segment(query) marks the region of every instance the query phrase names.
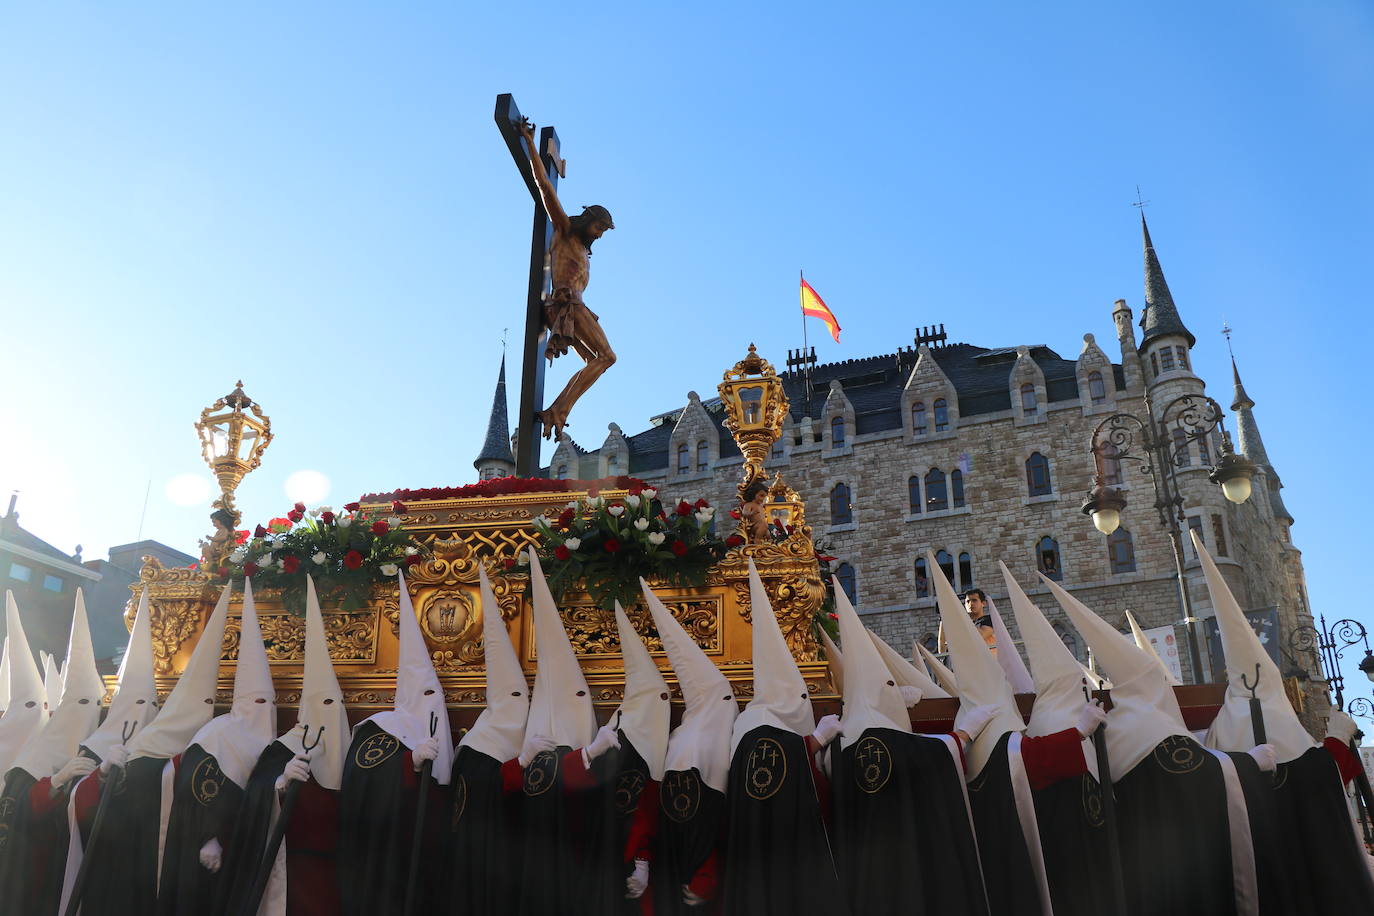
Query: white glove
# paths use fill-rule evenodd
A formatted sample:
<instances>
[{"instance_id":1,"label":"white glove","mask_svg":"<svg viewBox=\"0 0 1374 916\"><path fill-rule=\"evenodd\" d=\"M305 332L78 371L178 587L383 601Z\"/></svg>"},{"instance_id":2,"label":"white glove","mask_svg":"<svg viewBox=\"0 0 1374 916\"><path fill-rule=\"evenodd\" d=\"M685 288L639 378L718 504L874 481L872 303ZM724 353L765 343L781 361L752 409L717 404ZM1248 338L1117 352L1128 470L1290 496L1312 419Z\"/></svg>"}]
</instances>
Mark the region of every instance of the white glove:
<instances>
[{"instance_id":1,"label":"white glove","mask_svg":"<svg viewBox=\"0 0 1374 916\"><path fill-rule=\"evenodd\" d=\"M416 746L411 752L413 766L416 772L420 771L424 762L436 760L439 748L437 736L430 736Z\"/></svg>"},{"instance_id":2,"label":"white glove","mask_svg":"<svg viewBox=\"0 0 1374 916\"><path fill-rule=\"evenodd\" d=\"M588 763L597 758L613 747L617 749L621 747L617 731L610 723L600 728L592 742L584 748L584 754Z\"/></svg>"},{"instance_id":3,"label":"white glove","mask_svg":"<svg viewBox=\"0 0 1374 916\"><path fill-rule=\"evenodd\" d=\"M286 764L281 775L276 779L275 787L277 791L284 791L290 782L304 782L310 776L310 765L307 757L296 756Z\"/></svg>"},{"instance_id":4,"label":"white glove","mask_svg":"<svg viewBox=\"0 0 1374 916\"><path fill-rule=\"evenodd\" d=\"M1343 744L1349 744L1358 728L1353 718L1338 708L1332 707L1328 721L1327 737L1335 738Z\"/></svg>"},{"instance_id":5,"label":"white glove","mask_svg":"<svg viewBox=\"0 0 1374 916\"><path fill-rule=\"evenodd\" d=\"M999 708L993 704L986 704L968 709L966 713L962 708L956 719L956 730L964 732L968 737L969 741L975 740L981 733L998 714Z\"/></svg>"},{"instance_id":6,"label":"white glove","mask_svg":"<svg viewBox=\"0 0 1374 916\"><path fill-rule=\"evenodd\" d=\"M682 897L684 904L690 907L704 905L707 901L707 899L698 895L691 891L688 885L685 884L681 886L682 890Z\"/></svg>"},{"instance_id":7,"label":"white glove","mask_svg":"<svg viewBox=\"0 0 1374 916\"><path fill-rule=\"evenodd\" d=\"M644 894L648 886L649 878L649 864L647 860L641 859L635 859L633 872L626 878L626 899L638 899Z\"/></svg>"},{"instance_id":8,"label":"white glove","mask_svg":"<svg viewBox=\"0 0 1374 916\"><path fill-rule=\"evenodd\" d=\"M812 736L822 748L842 734L842 730L839 717L833 713L821 718L817 723Z\"/></svg>"},{"instance_id":9,"label":"white glove","mask_svg":"<svg viewBox=\"0 0 1374 916\"><path fill-rule=\"evenodd\" d=\"M1274 745L1267 743L1256 746L1247 752L1255 760L1261 771L1272 772L1276 770L1277 762L1276 749Z\"/></svg>"},{"instance_id":10,"label":"white glove","mask_svg":"<svg viewBox=\"0 0 1374 916\"><path fill-rule=\"evenodd\" d=\"M921 698L922 694L921 690L916 687L902 684L899 688L903 699L904 705L909 708L915 706Z\"/></svg>"},{"instance_id":11,"label":"white glove","mask_svg":"<svg viewBox=\"0 0 1374 916\"><path fill-rule=\"evenodd\" d=\"M222 863L222 847L218 840L212 837L200 850L199 859L202 866L212 873L218 872Z\"/></svg>"},{"instance_id":12,"label":"white glove","mask_svg":"<svg viewBox=\"0 0 1374 916\"><path fill-rule=\"evenodd\" d=\"M60 787L88 775L97 765L97 761L90 757L80 755L73 758L63 765L51 779L52 787Z\"/></svg>"},{"instance_id":13,"label":"white glove","mask_svg":"<svg viewBox=\"0 0 1374 916\"><path fill-rule=\"evenodd\" d=\"M557 743L552 737L537 734L529 737L525 740L524 745L518 758L518 762L522 769L528 767L531 761L540 753L553 750L557 747Z\"/></svg>"},{"instance_id":14,"label":"white glove","mask_svg":"<svg viewBox=\"0 0 1374 916\"><path fill-rule=\"evenodd\" d=\"M108 773L112 767L123 768L127 762L129 754L126 746L122 744L117 744L110 747L100 765L100 770L102 774Z\"/></svg>"},{"instance_id":15,"label":"white glove","mask_svg":"<svg viewBox=\"0 0 1374 916\"><path fill-rule=\"evenodd\" d=\"M1103 708L1100 700L1095 700L1083 707L1079 714L1076 725L1077 732L1081 737L1086 738L1090 737L1096 732L1097 728L1105 723L1107 718L1107 711Z\"/></svg>"}]
</instances>

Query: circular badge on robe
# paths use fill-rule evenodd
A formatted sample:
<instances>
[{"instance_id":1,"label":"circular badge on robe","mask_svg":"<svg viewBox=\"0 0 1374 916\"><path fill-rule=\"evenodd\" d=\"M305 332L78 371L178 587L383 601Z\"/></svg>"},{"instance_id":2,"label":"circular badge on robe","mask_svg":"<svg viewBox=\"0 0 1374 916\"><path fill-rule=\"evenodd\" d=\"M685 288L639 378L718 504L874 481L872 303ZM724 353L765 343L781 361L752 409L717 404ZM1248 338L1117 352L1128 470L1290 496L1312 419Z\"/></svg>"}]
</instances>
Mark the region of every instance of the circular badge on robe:
<instances>
[{"instance_id":1,"label":"circular badge on robe","mask_svg":"<svg viewBox=\"0 0 1374 916\"><path fill-rule=\"evenodd\" d=\"M216 800L226 778L213 757L205 757L197 765L192 774L191 781L192 794L196 801L203 806L209 806Z\"/></svg>"},{"instance_id":2,"label":"circular badge on robe","mask_svg":"<svg viewBox=\"0 0 1374 916\"><path fill-rule=\"evenodd\" d=\"M465 777L459 774L453 782L453 811L451 825L455 830L464 813L468 792Z\"/></svg>"},{"instance_id":3,"label":"circular badge on robe","mask_svg":"<svg viewBox=\"0 0 1374 916\"><path fill-rule=\"evenodd\" d=\"M1175 735L1167 738L1160 742L1152 752L1157 764L1167 773L1174 775L1183 775L1198 769L1204 762L1206 754L1196 742L1190 738Z\"/></svg>"},{"instance_id":4,"label":"circular badge on robe","mask_svg":"<svg viewBox=\"0 0 1374 916\"><path fill-rule=\"evenodd\" d=\"M881 790L890 778L892 767L891 753L883 741L870 735L863 737L855 747L854 762L854 776L856 784L861 790L869 794L874 794Z\"/></svg>"},{"instance_id":5,"label":"circular badge on robe","mask_svg":"<svg viewBox=\"0 0 1374 916\"><path fill-rule=\"evenodd\" d=\"M10 797L6 796L0 799L0 851L6 849L11 832L14 818L17 807L16 801Z\"/></svg>"},{"instance_id":6,"label":"circular badge on robe","mask_svg":"<svg viewBox=\"0 0 1374 916\"><path fill-rule=\"evenodd\" d=\"M756 800L765 800L778 792L787 777L787 766L786 755L781 745L774 739L767 737L758 737L746 760L746 793Z\"/></svg>"},{"instance_id":7,"label":"circular badge on robe","mask_svg":"<svg viewBox=\"0 0 1374 916\"><path fill-rule=\"evenodd\" d=\"M692 819L698 811L701 799L701 784L697 770L672 771L665 774L664 780L660 785L660 803L662 811L672 820L679 823L684 823Z\"/></svg>"},{"instance_id":8,"label":"circular badge on robe","mask_svg":"<svg viewBox=\"0 0 1374 916\"><path fill-rule=\"evenodd\" d=\"M1090 774L1084 773L1081 777L1081 790L1082 806L1085 819L1089 826L1095 828L1102 827L1105 823L1103 815L1101 786Z\"/></svg>"},{"instance_id":9,"label":"circular badge on robe","mask_svg":"<svg viewBox=\"0 0 1374 916\"><path fill-rule=\"evenodd\" d=\"M400 743L398 739L388 733L377 733L368 737L355 751L354 761L357 766L364 769L370 769L379 766L397 753L400 747Z\"/></svg>"},{"instance_id":10,"label":"circular badge on robe","mask_svg":"<svg viewBox=\"0 0 1374 916\"><path fill-rule=\"evenodd\" d=\"M617 780L614 797L615 808L619 813L624 814L631 812L637 807L644 785L644 774L637 770L629 770L621 772Z\"/></svg>"},{"instance_id":11,"label":"circular badge on robe","mask_svg":"<svg viewBox=\"0 0 1374 916\"><path fill-rule=\"evenodd\" d=\"M556 782L561 758L555 750L548 750L537 753L524 770L523 790L526 795L532 797L541 795L550 789Z\"/></svg>"},{"instance_id":12,"label":"circular badge on robe","mask_svg":"<svg viewBox=\"0 0 1374 916\"><path fill-rule=\"evenodd\" d=\"M1289 772L1289 763L1280 763L1276 768L1273 777L1273 788L1276 789L1282 788L1286 783Z\"/></svg>"}]
</instances>

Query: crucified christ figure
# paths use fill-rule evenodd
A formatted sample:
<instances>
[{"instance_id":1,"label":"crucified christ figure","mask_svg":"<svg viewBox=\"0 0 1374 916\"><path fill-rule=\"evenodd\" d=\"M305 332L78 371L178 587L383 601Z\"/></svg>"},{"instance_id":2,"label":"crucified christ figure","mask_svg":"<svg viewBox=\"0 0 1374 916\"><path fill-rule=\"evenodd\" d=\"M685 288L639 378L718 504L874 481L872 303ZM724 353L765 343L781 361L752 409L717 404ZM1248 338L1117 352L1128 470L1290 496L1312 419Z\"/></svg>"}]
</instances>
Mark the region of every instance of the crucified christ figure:
<instances>
[{"instance_id":1,"label":"crucified christ figure","mask_svg":"<svg viewBox=\"0 0 1374 916\"><path fill-rule=\"evenodd\" d=\"M553 403L539 413L545 439L560 438L572 406L617 359L596 316L584 303L582 297L589 280L589 263L592 243L614 226L609 210L599 205L587 207L574 218L566 214L539 158L532 125L526 118L519 128L526 141L532 171L539 189L541 201L553 229L550 251L552 283L551 290L544 302L544 325L550 332L544 356L551 361L573 348L586 364L574 373Z\"/></svg>"}]
</instances>

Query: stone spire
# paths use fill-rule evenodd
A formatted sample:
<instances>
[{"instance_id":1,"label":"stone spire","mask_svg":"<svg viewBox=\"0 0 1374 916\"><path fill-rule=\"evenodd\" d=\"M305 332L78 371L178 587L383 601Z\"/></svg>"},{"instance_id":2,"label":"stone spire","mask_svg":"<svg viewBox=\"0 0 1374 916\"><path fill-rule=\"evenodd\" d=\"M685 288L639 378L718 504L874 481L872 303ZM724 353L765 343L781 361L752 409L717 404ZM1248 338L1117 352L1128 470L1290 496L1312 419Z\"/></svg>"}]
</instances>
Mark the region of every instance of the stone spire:
<instances>
[{"instance_id":1,"label":"stone spire","mask_svg":"<svg viewBox=\"0 0 1374 916\"><path fill-rule=\"evenodd\" d=\"M1274 516L1292 522L1293 518L1286 508L1280 494L1281 482L1269 459L1253 413L1254 402L1244 388L1235 361L1232 356L1234 395L1231 407L1234 413L1237 427L1237 445L1240 452L1260 467L1267 479L1268 494Z\"/></svg>"},{"instance_id":2,"label":"stone spire","mask_svg":"<svg viewBox=\"0 0 1374 916\"><path fill-rule=\"evenodd\" d=\"M1143 212L1141 216L1144 251L1145 306L1140 323L1143 332L1139 347L1143 349L1154 339L1165 335L1174 334L1186 337L1190 350L1195 344L1195 337L1183 324L1178 314L1152 242Z\"/></svg>"},{"instance_id":3,"label":"stone spire","mask_svg":"<svg viewBox=\"0 0 1374 916\"><path fill-rule=\"evenodd\" d=\"M513 475L515 470L515 463L510 443L505 375L505 360L503 354L484 444L474 464L482 479Z\"/></svg>"}]
</instances>

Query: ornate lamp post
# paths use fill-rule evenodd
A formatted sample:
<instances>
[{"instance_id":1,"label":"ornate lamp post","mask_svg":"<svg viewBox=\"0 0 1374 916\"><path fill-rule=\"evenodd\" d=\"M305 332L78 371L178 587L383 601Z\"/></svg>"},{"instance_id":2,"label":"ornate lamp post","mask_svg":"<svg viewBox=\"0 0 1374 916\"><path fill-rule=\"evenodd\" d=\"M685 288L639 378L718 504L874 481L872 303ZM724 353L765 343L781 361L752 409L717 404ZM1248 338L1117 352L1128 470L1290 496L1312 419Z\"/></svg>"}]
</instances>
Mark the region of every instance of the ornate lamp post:
<instances>
[{"instance_id":1,"label":"ornate lamp post","mask_svg":"<svg viewBox=\"0 0 1374 916\"><path fill-rule=\"evenodd\" d=\"M1191 599L1187 589L1183 546L1184 502L1179 486L1178 471L1192 442L1204 440L1220 428L1221 440L1218 459L1208 478L1220 485L1227 500L1240 505L1249 498L1256 466L1242 455L1235 453L1229 436L1222 423L1223 413L1219 404L1209 396L1190 394L1177 397L1157 413L1147 390L1144 397L1146 420L1129 413L1118 413L1105 418L1094 431L1090 444L1095 461L1094 485L1083 502L1082 510L1103 534L1111 535L1120 524L1120 513L1127 503L1125 494L1108 482L1108 467L1115 468L1119 483L1119 461L1138 461L1154 487L1156 513L1172 544L1181 604L1187 631L1194 682L1201 681L1201 660Z\"/></svg>"},{"instance_id":2,"label":"ornate lamp post","mask_svg":"<svg viewBox=\"0 0 1374 916\"><path fill-rule=\"evenodd\" d=\"M223 495L211 505L234 514L234 524L238 524L239 514L234 505L234 492L245 475L261 465L261 455L272 439L270 419L261 411L260 406L245 394L240 380L233 391L203 410L195 426L202 445L203 459L218 479Z\"/></svg>"},{"instance_id":3,"label":"ornate lamp post","mask_svg":"<svg viewBox=\"0 0 1374 916\"><path fill-rule=\"evenodd\" d=\"M772 364L757 354L755 346L751 343L745 358L726 371L718 388L726 413L725 425L737 442L745 458L744 475L738 488L741 495L756 480L762 480L765 476L763 466L773 444L781 436L790 403Z\"/></svg>"},{"instance_id":4,"label":"ornate lamp post","mask_svg":"<svg viewBox=\"0 0 1374 916\"><path fill-rule=\"evenodd\" d=\"M1319 619L1319 628L1307 625L1297 627L1289 634L1289 647L1293 654L1310 654L1317 660L1330 688L1334 693L1337 707L1345 709L1343 693L1344 680L1340 665L1340 661L1346 649L1358 643L1362 644L1365 654L1357 666L1370 681L1374 681L1374 653L1371 652L1366 628L1360 622L1350 619L1337 620L1328 628L1323 615ZM1356 703L1369 707L1369 700L1357 699L1351 703L1352 711Z\"/></svg>"}]
</instances>

